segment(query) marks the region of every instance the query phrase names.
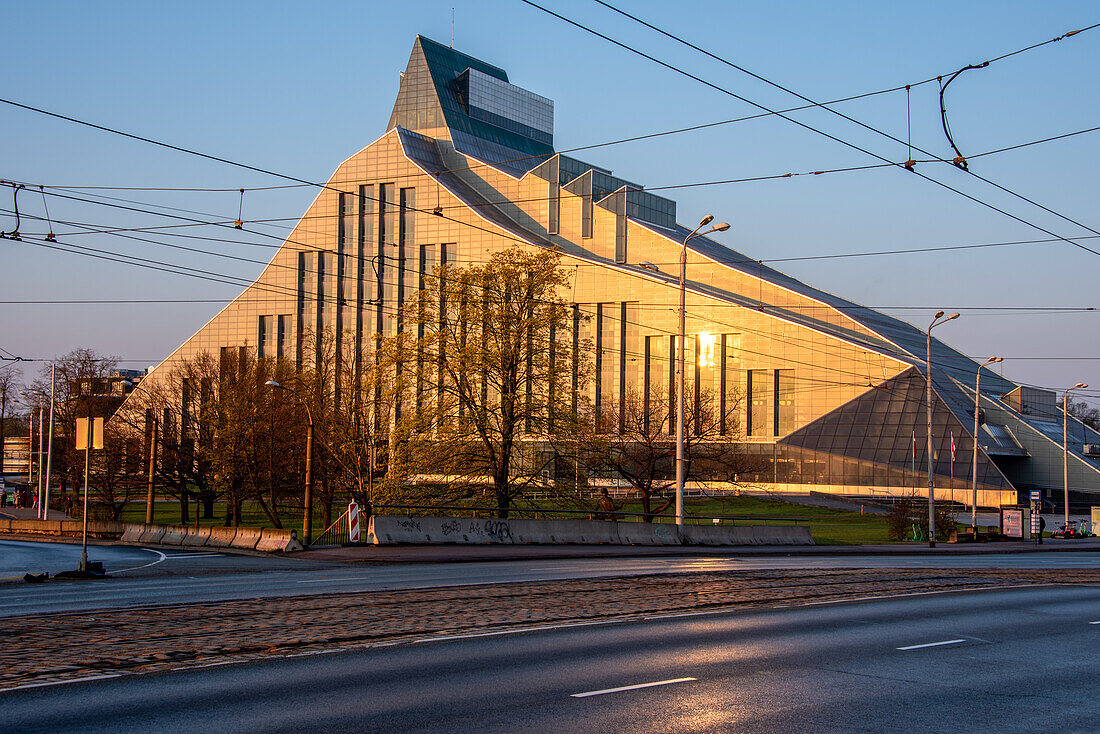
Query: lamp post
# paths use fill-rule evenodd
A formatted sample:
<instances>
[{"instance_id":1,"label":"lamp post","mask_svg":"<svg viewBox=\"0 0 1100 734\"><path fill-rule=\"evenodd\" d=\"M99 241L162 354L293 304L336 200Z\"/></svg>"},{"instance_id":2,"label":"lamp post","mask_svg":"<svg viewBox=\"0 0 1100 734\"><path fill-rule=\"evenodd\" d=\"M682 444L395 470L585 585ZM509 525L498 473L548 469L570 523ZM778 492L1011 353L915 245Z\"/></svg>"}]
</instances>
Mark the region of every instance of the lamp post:
<instances>
[{"instance_id":1,"label":"lamp post","mask_svg":"<svg viewBox=\"0 0 1100 734\"><path fill-rule=\"evenodd\" d=\"M28 413L27 469L27 487L35 486L34 495L36 500L39 504L37 512L40 518L41 512L40 506L41 492L41 451L42 407L41 400L36 391L22 391L23 403L30 409ZM34 471L34 411L37 407L39 414L39 433L38 470L37 482ZM34 398L34 403L29 402L30 398Z\"/></svg>"},{"instance_id":2,"label":"lamp post","mask_svg":"<svg viewBox=\"0 0 1100 734\"><path fill-rule=\"evenodd\" d=\"M309 406L307 402L298 391L283 385L274 380L268 380L265 385L273 388L286 390L296 396L306 410L308 423L306 451L305 486L304 495L303 544L308 546L311 540L312 520L312 452L314 424Z\"/></svg>"},{"instance_id":3,"label":"lamp post","mask_svg":"<svg viewBox=\"0 0 1100 734\"><path fill-rule=\"evenodd\" d=\"M981 369L987 365L1002 362L1004 358L998 357L991 357L978 367L976 376L973 445L972 488L972 532L976 535L976 510L978 498L977 489L978 440L980 400L980 383Z\"/></svg>"},{"instance_id":4,"label":"lamp post","mask_svg":"<svg viewBox=\"0 0 1100 734\"><path fill-rule=\"evenodd\" d=\"M50 483L52 464L52 442L54 426L54 415L56 384L56 365L51 362L51 381L49 427L47 445L47 461L45 487L44 500L42 512L42 520L49 520Z\"/></svg>"},{"instance_id":5,"label":"lamp post","mask_svg":"<svg viewBox=\"0 0 1100 734\"><path fill-rule=\"evenodd\" d=\"M926 332L926 388L927 416L927 471L928 503L929 535L929 547L935 548L935 518L934 495L933 455L933 440L932 436L933 418L931 367L931 330L938 325L957 318L961 315L957 311L944 318L944 311L938 311Z\"/></svg>"},{"instance_id":6,"label":"lamp post","mask_svg":"<svg viewBox=\"0 0 1100 734\"><path fill-rule=\"evenodd\" d=\"M1066 389L1063 395L1063 474L1064 496L1064 522L1067 527L1069 523L1068 463L1068 437L1067 433L1068 425L1068 394L1071 390L1082 389L1089 387L1086 383L1080 382Z\"/></svg>"},{"instance_id":7,"label":"lamp post","mask_svg":"<svg viewBox=\"0 0 1100 734\"><path fill-rule=\"evenodd\" d=\"M713 221L713 215L704 216L697 227L684 239L681 256L679 286L679 338L677 404L676 503L676 525L681 532L684 521L684 487L686 468L684 445L685 417L684 411L685 397L686 306L686 273L688 244L693 238L717 231L727 231L730 226L727 222L714 225L705 232L698 231Z\"/></svg>"}]
</instances>

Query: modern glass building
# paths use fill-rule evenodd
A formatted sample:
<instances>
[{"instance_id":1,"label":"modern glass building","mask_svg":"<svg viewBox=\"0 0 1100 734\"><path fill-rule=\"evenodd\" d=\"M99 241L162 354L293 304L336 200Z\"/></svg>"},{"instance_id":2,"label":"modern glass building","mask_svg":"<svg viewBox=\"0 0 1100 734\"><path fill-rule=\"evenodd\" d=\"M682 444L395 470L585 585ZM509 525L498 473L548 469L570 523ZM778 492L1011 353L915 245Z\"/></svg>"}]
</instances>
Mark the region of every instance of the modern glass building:
<instances>
[{"instance_id":1,"label":"modern glass building","mask_svg":"<svg viewBox=\"0 0 1100 734\"><path fill-rule=\"evenodd\" d=\"M204 351L242 350L257 357L280 357L306 364L312 359L304 334L325 332L349 335L358 347L395 328L391 316L438 264L483 263L492 253L512 246L559 249L572 276L571 301L592 318L576 321L580 337L592 340L598 372L590 397L596 408L623 405L628 394L666 394L674 381L678 331L679 259L690 228L677 223L676 203L596 165L554 152L554 102L510 83L506 71L419 36L414 44L386 132L342 163L257 280L151 373ZM757 459L742 480L777 491L907 495L926 492L925 331L811 286L702 236L687 245L687 379L696 394L712 394L730 417L719 430ZM969 504L973 452L978 451L977 474L980 506L1016 503L1018 490L1037 488L1061 497L1061 419L1053 393L1017 385L988 371L982 374L978 437L972 436L977 362L933 338L934 456L937 496ZM1070 419L1069 483L1074 491L1100 492L1099 434Z\"/></svg>"}]
</instances>

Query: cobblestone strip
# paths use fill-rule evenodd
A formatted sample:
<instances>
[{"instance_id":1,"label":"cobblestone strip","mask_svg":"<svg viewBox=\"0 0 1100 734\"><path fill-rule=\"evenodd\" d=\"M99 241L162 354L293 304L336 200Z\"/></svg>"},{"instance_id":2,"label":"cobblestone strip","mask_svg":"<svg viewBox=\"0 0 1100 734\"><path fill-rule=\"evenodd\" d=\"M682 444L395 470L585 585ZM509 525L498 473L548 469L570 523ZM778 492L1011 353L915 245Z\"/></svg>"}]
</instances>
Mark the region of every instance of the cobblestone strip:
<instances>
[{"instance_id":1,"label":"cobblestone strip","mask_svg":"<svg viewBox=\"0 0 1100 734\"><path fill-rule=\"evenodd\" d=\"M4 644L0 651L0 689L109 674L128 674L288 655L307 654L438 636L585 621L623 619L645 615L755 606L786 606L933 591L985 588L1022 584L1100 583L1100 570L843 570L714 572L489 585L400 591L368 592L181 605L142 610L111 610L4 619Z\"/></svg>"}]
</instances>

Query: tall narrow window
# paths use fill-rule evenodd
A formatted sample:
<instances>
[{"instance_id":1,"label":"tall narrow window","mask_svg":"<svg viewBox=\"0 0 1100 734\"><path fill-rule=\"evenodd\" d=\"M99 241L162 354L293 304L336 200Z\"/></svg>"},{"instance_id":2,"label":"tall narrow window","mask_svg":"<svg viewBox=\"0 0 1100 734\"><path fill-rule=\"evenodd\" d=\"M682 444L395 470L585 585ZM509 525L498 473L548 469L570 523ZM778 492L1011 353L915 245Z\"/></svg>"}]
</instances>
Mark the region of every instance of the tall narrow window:
<instances>
[{"instance_id":1,"label":"tall narrow window","mask_svg":"<svg viewBox=\"0 0 1100 734\"><path fill-rule=\"evenodd\" d=\"M403 327L401 309L405 301L406 289L406 283L410 273L415 271L415 261L412 257L412 244L414 240L415 204L415 188L401 188L399 204L400 210L397 255L397 281L396 285L397 313L397 331L401 331Z\"/></svg>"},{"instance_id":2,"label":"tall narrow window","mask_svg":"<svg viewBox=\"0 0 1100 734\"><path fill-rule=\"evenodd\" d=\"M602 399L604 392L603 354L604 346L604 304L596 303L596 333L595 356L595 399L594 403L597 422L602 425L604 418L602 414Z\"/></svg>"},{"instance_id":3,"label":"tall narrow window","mask_svg":"<svg viewBox=\"0 0 1100 734\"><path fill-rule=\"evenodd\" d=\"M668 378L667 386L668 394L667 406L668 404L668 432L671 434L676 433L677 429L675 421L677 413L676 380L676 374L678 366L677 355L677 336L669 336L669 345Z\"/></svg>"},{"instance_id":4,"label":"tall narrow window","mask_svg":"<svg viewBox=\"0 0 1100 734\"><path fill-rule=\"evenodd\" d=\"M296 345L296 363L300 369L303 362L304 335L313 328L311 321L314 308L314 253L298 252L298 275Z\"/></svg>"},{"instance_id":5,"label":"tall narrow window","mask_svg":"<svg viewBox=\"0 0 1100 734\"><path fill-rule=\"evenodd\" d=\"M364 352L363 338L366 331L372 326L365 310L367 305L373 298L373 260L371 236L374 230L373 224L374 198L370 186L360 184L358 194L358 221L356 242L355 291L355 385L360 386L363 366L362 359Z\"/></svg>"},{"instance_id":6,"label":"tall narrow window","mask_svg":"<svg viewBox=\"0 0 1100 734\"><path fill-rule=\"evenodd\" d=\"M257 350L257 357L262 358L272 356L272 342L275 336L273 326L274 316L261 315L258 319Z\"/></svg>"},{"instance_id":7,"label":"tall narrow window","mask_svg":"<svg viewBox=\"0 0 1100 734\"><path fill-rule=\"evenodd\" d=\"M337 235L334 280L334 327L335 341L334 345L335 359L335 368L338 376L341 366L341 335L343 331L343 314L345 302L345 277L347 260L348 240L354 228L351 211L352 194L341 191L338 195ZM336 378L336 389L339 390L340 379Z\"/></svg>"},{"instance_id":8,"label":"tall narrow window","mask_svg":"<svg viewBox=\"0 0 1100 734\"><path fill-rule=\"evenodd\" d=\"M552 235L559 233L560 205L560 158L556 155L547 161L548 189L548 217L547 232Z\"/></svg>"},{"instance_id":9,"label":"tall narrow window","mask_svg":"<svg viewBox=\"0 0 1100 734\"><path fill-rule=\"evenodd\" d=\"M773 406L774 376L770 370L762 370L758 369L747 371L746 389L747 421L746 420L747 436L765 436L773 433Z\"/></svg>"},{"instance_id":10,"label":"tall narrow window","mask_svg":"<svg viewBox=\"0 0 1100 734\"><path fill-rule=\"evenodd\" d=\"M378 310L377 323L379 333L385 333L384 308L393 309L396 304L396 283L401 265L397 248L397 206L395 185L386 183L379 186L379 205L380 209L378 250L379 266L379 292L381 300Z\"/></svg>"},{"instance_id":11,"label":"tall narrow window","mask_svg":"<svg viewBox=\"0 0 1100 734\"><path fill-rule=\"evenodd\" d=\"M643 432L648 435L650 427L652 380L652 372L651 374L653 354L652 352L653 346L653 340L658 337L646 336L644 340L643 394Z\"/></svg>"},{"instance_id":12,"label":"tall narrow window","mask_svg":"<svg viewBox=\"0 0 1100 734\"><path fill-rule=\"evenodd\" d=\"M627 302L621 302L619 312L619 322L618 347L619 359L616 392L618 399L618 411L619 417L617 429L621 434L625 429L627 389L626 391L627 378L626 374L628 346L628 306Z\"/></svg>"},{"instance_id":13,"label":"tall narrow window","mask_svg":"<svg viewBox=\"0 0 1100 734\"><path fill-rule=\"evenodd\" d=\"M282 358L286 356L286 340L290 329L291 319L291 315L287 314L278 315L277 325L276 348L276 356Z\"/></svg>"},{"instance_id":14,"label":"tall narrow window","mask_svg":"<svg viewBox=\"0 0 1100 734\"><path fill-rule=\"evenodd\" d=\"M435 266L436 250L435 245L421 245L419 249L418 264L418 291L426 290L428 279ZM422 419L422 408L427 388L428 380L424 370L428 369L418 348L417 355L417 372L416 403L418 417ZM423 340L426 332L426 316L422 306L418 311L417 326L417 340Z\"/></svg>"},{"instance_id":15,"label":"tall narrow window","mask_svg":"<svg viewBox=\"0 0 1100 734\"><path fill-rule=\"evenodd\" d=\"M787 434L794 429L795 421L794 378L794 369L776 369L775 374L775 435L780 436Z\"/></svg>"},{"instance_id":16,"label":"tall narrow window","mask_svg":"<svg viewBox=\"0 0 1100 734\"><path fill-rule=\"evenodd\" d=\"M572 373L572 385L571 408L573 417L577 417L579 404L579 373L580 351L580 336L581 316L579 304L572 304L573 314L572 345L571 361L573 366Z\"/></svg>"}]
</instances>

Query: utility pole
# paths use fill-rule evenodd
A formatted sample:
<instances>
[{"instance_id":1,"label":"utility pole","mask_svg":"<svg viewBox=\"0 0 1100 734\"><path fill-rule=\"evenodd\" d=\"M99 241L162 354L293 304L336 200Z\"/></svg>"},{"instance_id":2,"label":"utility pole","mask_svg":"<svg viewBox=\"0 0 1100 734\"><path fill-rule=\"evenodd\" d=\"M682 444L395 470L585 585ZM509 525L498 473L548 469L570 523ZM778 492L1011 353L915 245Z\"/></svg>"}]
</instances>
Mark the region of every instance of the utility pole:
<instances>
[{"instance_id":1,"label":"utility pole","mask_svg":"<svg viewBox=\"0 0 1100 734\"><path fill-rule=\"evenodd\" d=\"M146 524L152 524L154 515L155 473L157 454L158 424L157 419L156 408L151 408L148 413L150 424L150 435L146 515Z\"/></svg>"}]
</instances>

